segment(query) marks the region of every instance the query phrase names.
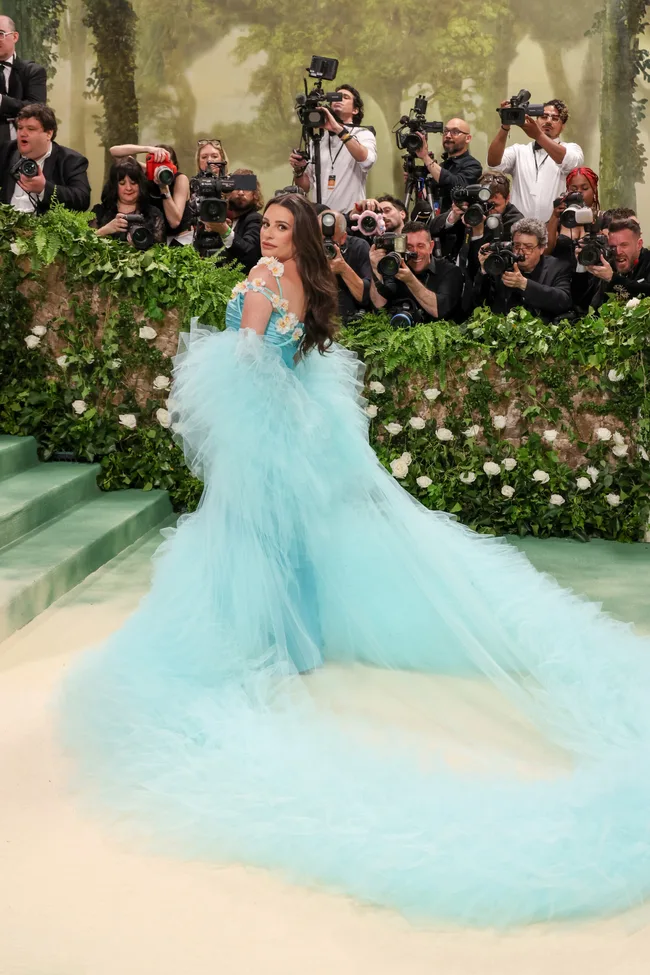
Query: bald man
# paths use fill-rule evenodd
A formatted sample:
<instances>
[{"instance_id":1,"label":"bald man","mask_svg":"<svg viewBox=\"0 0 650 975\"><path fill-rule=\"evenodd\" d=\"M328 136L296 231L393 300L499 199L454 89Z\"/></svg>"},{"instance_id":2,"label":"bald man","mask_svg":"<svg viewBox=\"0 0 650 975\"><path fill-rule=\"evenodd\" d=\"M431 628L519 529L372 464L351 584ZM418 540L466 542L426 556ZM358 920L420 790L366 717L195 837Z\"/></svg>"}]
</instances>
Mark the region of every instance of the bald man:
<instances>
[{"instance_id":1,"label":"bald man","mask_svg":"<svg viewBox=\"0 0 650 975\"><path fill-rule=\"evenodd\" d=\"M482 167L479 161L470 154L469 147L472 138L469 125L464 119L452 118L444 125L442 142L443 150L441 165L435 160L429 150L426 133L420 133L423 144L417 155L423 162L434 184L434 197L439 201L441 213L451 209L451 192L456 187L478 183L482 173Z\"/></svg>"},{"instance_id":2,"label":"bald man","mask_svg":"<svg viewBox=\"0 0 650 975\"><path fill-rule=\"evenodd\" d=\"M46 102L46 75L45 68L33 62L20 59L16 53L16 45L20 37L12 19L0 14L0 143L6 143L16 138L15 119L22 108L27 104Z\"/></svg>"},{"instance_id":3,"label":"bald man","mask_svg":"<svg viewBox=\"0 0 650 975\"><path fill-rule=\"evenodd\" d=\"M336 249L336 255L329 259L330 267L335 274L337 279L339 302L339 314L344 325L360 317L370 306L370 286L372 275L369 255L370 251L369 243L364 239L347 235L347 222L342 213L331 210L325 210L318 216L322 226L322 213L333 213L336 219L334 235L331 239Z\"/></svg>"}]
</instances>

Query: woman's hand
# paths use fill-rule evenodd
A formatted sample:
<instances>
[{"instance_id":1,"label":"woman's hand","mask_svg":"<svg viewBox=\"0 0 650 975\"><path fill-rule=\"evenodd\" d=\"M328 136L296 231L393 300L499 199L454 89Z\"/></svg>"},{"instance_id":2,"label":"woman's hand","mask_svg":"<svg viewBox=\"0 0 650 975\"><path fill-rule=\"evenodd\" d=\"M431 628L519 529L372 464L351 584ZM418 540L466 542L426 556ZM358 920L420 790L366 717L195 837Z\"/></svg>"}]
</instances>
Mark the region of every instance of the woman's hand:
<instances>
[{"instance_id":1,"label":"woman's hand","mask_svg":"<svg viewBox=\"0 0 650 975\"><path fill-rule=\"evenodd\" d=\"M115 218L96 231L99 236L108 236L117 233L123 233L127 231L128 225L126 218L123 214L118 213Z\"/></svg>"}]
</instances>

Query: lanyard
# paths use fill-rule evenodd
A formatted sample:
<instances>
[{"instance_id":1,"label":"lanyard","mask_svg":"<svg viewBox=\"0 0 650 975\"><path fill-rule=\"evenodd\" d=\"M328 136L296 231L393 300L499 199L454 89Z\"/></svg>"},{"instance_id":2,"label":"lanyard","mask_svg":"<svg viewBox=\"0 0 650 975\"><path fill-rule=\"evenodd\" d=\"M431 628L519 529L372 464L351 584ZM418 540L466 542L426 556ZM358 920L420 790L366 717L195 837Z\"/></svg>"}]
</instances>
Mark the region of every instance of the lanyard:
<instances>
[{"instance_id":1,"label":"lanyard","mask_svg":"<svg viewBox=\"0 0 650 975\"><path fill-rule=\"evenodd\" d=\"M539 171L543 166L548 159L549 158L548 153L544 158L538 165L538 162L536 152L533 147L533 157L535 165L536 171L536 182L539 175Z\"/></svg>"},{"instance_id":2,"label":"lanyard","mask_svg":"<svg viewBox=\"0 0 650 975\"><path fill-rule=\"evenodd\" d=\"M334 166L340 154L344 147L344 143L341 143L337 152L333 158L332 155L332 149L331 147L332 135L330 132L329 135L328 145L331 164L331 170L333 174Z\"/></svg>"}]
</instances>

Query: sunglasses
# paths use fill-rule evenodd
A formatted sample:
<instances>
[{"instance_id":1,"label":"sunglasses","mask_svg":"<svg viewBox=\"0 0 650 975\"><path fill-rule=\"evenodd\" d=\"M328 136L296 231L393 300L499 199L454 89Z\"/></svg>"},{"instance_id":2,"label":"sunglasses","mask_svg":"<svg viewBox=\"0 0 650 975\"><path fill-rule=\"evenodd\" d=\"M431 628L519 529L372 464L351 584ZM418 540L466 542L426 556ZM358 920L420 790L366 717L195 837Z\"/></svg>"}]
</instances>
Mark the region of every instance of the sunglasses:
<instances>
[{"instance_id":1,"label":"sunglasses","mask_svg":"<svg viewBox=\"0 0 650 975\"><path fill-rule=\"evenodd\" d=\"M222 149L222 142L218 139L201 139L197 141L197 147L202 148L208 145L214 146L215 148Z\"/></svg>"}]
</instances>

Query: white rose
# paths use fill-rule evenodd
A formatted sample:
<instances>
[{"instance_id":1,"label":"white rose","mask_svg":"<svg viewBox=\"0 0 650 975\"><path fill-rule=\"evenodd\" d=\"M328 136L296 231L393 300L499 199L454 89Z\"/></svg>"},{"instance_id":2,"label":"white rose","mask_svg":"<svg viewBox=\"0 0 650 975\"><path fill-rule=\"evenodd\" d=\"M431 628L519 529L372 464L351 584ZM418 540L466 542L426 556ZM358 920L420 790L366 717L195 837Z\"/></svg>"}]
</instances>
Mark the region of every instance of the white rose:
<instances>
[{"instance_id":1,"label":"white rose","mask_svg":"<svg viewBox=\"0 0 650 975\"><path fill-rule=\"evenodd\" d=\"M162 375L157 375L153 381L153 388L160 390L169 388L171 381L169 377Z\"/></svg>"},{"instance_id":2,"label":"white rose","mask_svg":"<svg viewBox=\"0 0 650 975\"><path fill-rule=\"evenodd\" d=\"M615 431L613 435L613 440L615 444L620 445L625 445L625 438L621 435L619 431Z\"/></svg>"},{"instance_id":3,"label":"white rose","mask_svg":"<svg viewBox=\"0 0 650 975\"><path fill-rule=\"evenodd\" d=\"M139 337L146 340L152 340L157 337L157 333L155 329L150 326L142 326L139 330Z\"/></svg>"},{"instance_id":4,"label":"white rose","mask_svg":"<svg viewBox=\"0 0 650 975\"><path fill-rule=\"evenodd\" d=\"M467 430L463 431L465 437L471 438L476 436L481 432L481 427L477 424L472 424Z\"/></svg>"},{"instance_id":5,"label":"white rose","mask_svg":"<svg viewBox=\"0 0 650 975\"><path fill-rule=\"evenodd\" d=\"M565 499L562 495L556 494L552 494L549 499L551 505L560 506L565 503Z\"/></svg>"},{"instance_id":6,"label":"white rose","mask_svg":"<svg viewBox=\"0 0 650 975\"><path fill-rule=\"evenodd\" d=\"M43 337L47 332L46 326L42 325L36 325L31 329L31 333L39 337Z\"/></svg>"},{"instance_id":7,"label":"white rose","mask_svg":"<svg viewBox=\"0 0 650 975\"><path fill-rule=\"evenodd\" d=\"M436 388L428 388L424 390L424 396L430 401L435 401L441 394L440 390Z\"/></svg>"},{"instance_id":8,"label":"white rose","mask_svg":"<svg viewBox=\"0 0 650 975\"><path fill-rule=\"evenodd\" d=\"M26 345L28 349L33 349L39 346L41 339L37 336L32 334L28 334L24 340Z\"/></svg>"},{"instance_id":9,"label":"white rose","mask_svg":"<svg viewBox=\"0 0 650 975\"><path fill-rule=\"evenodd\" d=\"M492 418L492 422L495 429L500 430L505 428L507 423L507 418L503 415L496 415Z\"/></svg>"},{"instance_id":10,"label":"white rose","mask_svg":"<svg viewBox=\"0 0 650 975\"><path fill-rule=\"evenodd\" d=\"M630 299L629 299L626 304L626 308L633 308L637 307L640 303L640 299L635 297L634 297Z\"/></svg>"},{"instance_id":11,"label":"white rose","mask_svg":"<svg viewBox=\"0 0 650 975\"><path fill-rule=\"evenodd\" d=\"M502 461L503 468L508 471L512 471L517 465L516 459L512 458L507 458Z\"/></svg>"},{"instance_id":12,"label":"white rose","mask_svg":"<svg viewBox=\"0 0 650 975\"><path fill-rule=\"evenodd\" d=\"M58 357L57 356L56 363L62 368L66 368L67 366L67 355L64 354Z\"/></svg>"},{"instance_id":13,"label":"white rose","mask_svg":"<svg viewBox=\"0 0 650 975\"><path fill-rule=\"evenodd\" d=\"M550 479L550 475L546 472L540 469L538 469L533 472L532 478L535 482L546 484Z\"/></svg>"},{"instance_id":14,"label":"white rose","mask_svg":"<svg viewBox=\"0 0 650 975\"><path fill-rule=\"evenodd\" d=\"M366 415L373 420L377 416L378 412L378 406L371 404L366 407L365 410Z\"/></svg>"},{"instance_id":15,"label":"white rose","mask_svg":"<svg viewBox=\"0 0 650 975\"><path fill-rule=\"evenodd\" d=\"M114 370L119 368L122 364L122 360L118 358L111 360L107 363L107 367Z\"/></svg>"},{"instance_id":16,"label":"white rose","mask_svg":"<svg viewBox=\"0 0 650 975\"><path fill-rule=\"evenodd\" d=\"M476 479L477 475L473 471L469 471L471 472L462 473L458 476L461 482L467 485L472 484Z\"/></svg>"},{"instance_id":17,"label":"white rose","mask_svg":"<svg viewBox=\"0 0 650 975\"><path fill-rule=\"evenodd\" d=\"M629 449L629 445L624 444L622 445L616 445L612 448L612 452L617 458L621 458L626 456Z\"/></svg>"},{"instance_id":18,"label":"white rose","mask_svg":"<svg viewBox=\"0 0 650 975\"><path fill-rule=\"evenodd\" d=\"M383 384L377 381L374 381L369 383L369 389L373 392L380 394L385 392L385 388Z\"/></svg>"},{"instance_id":19,"label":"white rose","mask_svg":"<svg viewBox=\"0 0 650 975\"><path fill-rule=\"evenodd\" d=\"M415 480L418 486L424 489L428 488L433 482L429 477L425 476L420 476Z\"/></svg>"},{"instance_id":20,"label":"white rose","mask_svg":"<svg viewBox=\"0 0 650 975\"><path fill-rule=\"evenodd\" d=\"M171 425L171 415L168 410L163 408L159 408L156 412L156 418L160 425L165 428L169 428Z\"/></svg>"},{"instance_id":21,"label":"white rose","mask_svg":"<svg viewBox=\"0 0 650 975\"><path fill-rule=\"evenodd\" d=\"M619 382L624 379L624 375L619 373L614 369L610 369L608 373L608 380L614 383Z\"/></svg>"},{"instance_id":22,"label":"white rose","mask_svg":"<svg viewBox=\"0 0 650 975\"><path fill-rule=\"evenodd\" d=\"M492 461L486 461L483 465L483 469L486 474L491 477L500 474L500 465Z\"/></svg>"},{"instance_id":23,"label":"white rose","mask_svg":"<svg viewBox=\"0 0 650 975\"><path fill-rule=\"evenodd\" d=\"M514 486L507 485L503 485L501 489L502 495L507 498L512 498L515 492Z\"/></svg>"},{"instance_id":24,"label":"white rose","mask_svg":"<svg viewBox=\"0 0 650 975\"><path fill-rule=\"evenodd\" d=\"M395 478L401 479L405 478L408 474L408 466L405 462L400 459L398 459L391 462L390 466L391 466L392 473Z\"/></svg>"},{"instance_id":25,"label":"white rose","mask_svg":"<svg viewBox=\"0 0 650 975\"><path fill-rule=\"evenodd\" d=\"M648 461L650 459L648 454L644 447L640 445L637 448L637 449L641 457L644 461Z\"/></svg>"},{"instance_id":26,"label":"white rose","mask_svg":"<svg viewBox=\"0 0 650 975\"><path fill-rule=\"evenodd\" d=\"M592 482L595 483L599 475L599 470L592 466L587 467L587 473L591 479Z\"/></svg>"},{"instance_id":27,"label":"white rose","mask_svg":"<svg viewBox=\"0 0 650 975\"><path fill-rule=\"evenodd\" d=\"M22 252L22 250L20 246L17 242L14 241L10 246L10 250L15 256L19 256Z\"/></svg>"},{"instance_id":28,"label":"white rose","mask_svg":"<svg viewBox=\"0 0 650 975\"><path fill-rule=\"evenodd\" d=\"M589 477L581 476L576 479L576 484L579 490L584 491L588 490L592 486L592 482Z\"/></svg>"},{"instance_id":29,"label":"white rose","mask_svg":"<svg viewBox=\"0 0 650 975\"><path fill-rule=\"evenodd\" d=\"M606 496L606 500L609 505L613 507L620 505L621 501L620 496L614 493L610 493Z\"/></svg>"},{"instance_id":30,"label":"white rose","mask_svg":"<svg viewBox=\"0 0 650 975\"><path fill-rule=\"evenodd\" d=\"M408 422L411 427L416 430L421 430L425 428L426 424L425 420L419 416L415 416L410 418Z\"/></svg>"},{"instance_id":31,"label":"white rose","mask_svg":"<svg viewBox=\"0 0 650 975\"><path fill-rule=\"evenodd\" d=\"M609 441L612 436L611 432L608 428L602 427L598 427L595 431L596 436L598 440L603 441Z\"/></svg>"},{"instance_id":32,"label":"white rose","mask_svg":"<svg viewBox=\"0 0 650 975\"><path fill-rule=\"evenodd\" d=\"M136 418L134 414L129 413L127 414L119 414L119 423L127 428L132 430L136 428L137 424Z\"/></svg>"},{"instance_id":33,"label":"white rose","mask_svg":"<svg viewBox=\"0 0 650 975\"><path fill-rule=\"evenodd\" d=\"M398 423L392 422L385 425L385 428L390 435L394 436L398 434L402 431L403 427Z\"/></svg>"},{"instance_id":34,"label":"white rose","mask_svg":"<svg viewBox=\"0 0 650 975\"><path fill-rule=\"evenodd\" d=\"M476 381L480 378L481 372L481 368L476 368L468 371L467 374L470 380Z\"/></svg>"},{"instance_id":35,"label":"white rose","mask_svg":"<svg viewBox=\"0 0 650 975\"><path fill-rule=\"evenodd\" d=\"M442 442L448 442L454 439L453 432L446 428L442 427L436 430L436 435L438 439Z\"/></svg>"},{"instance_id":36,"label":"white rose","mask_svg":"<svg viewBox=\"0 0 650 975\"><path fill-rule=\"evenodd\" d=\"M82 415L87 409L87 403L83 400L75 400L72 404L72 408L77 415Z\"/></svg>"},{"instance_id":37,"label":"white rose","mask_svg":"<svg viewBox=\"0 0 650 975\"><path fill-rule=\"evenodd\" d=\"M400 457L399 459L408 465L410 465L412 461L412 455L408 452L404 452Z\"/></svg>"},{"instance_id":38,"label":"white rose","mask_svg":"<svg viewBox=\"0 0 650 975\"><path fill-rule=\"evenodd\" d=\"M557 431L548 429L544 431L542 435L544 440L550 443L552 443L557 439L558 433Z\"/></svg>"}]
</instances>

